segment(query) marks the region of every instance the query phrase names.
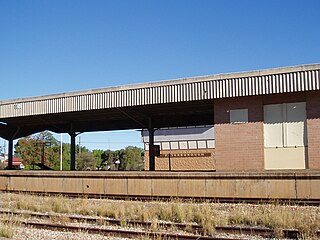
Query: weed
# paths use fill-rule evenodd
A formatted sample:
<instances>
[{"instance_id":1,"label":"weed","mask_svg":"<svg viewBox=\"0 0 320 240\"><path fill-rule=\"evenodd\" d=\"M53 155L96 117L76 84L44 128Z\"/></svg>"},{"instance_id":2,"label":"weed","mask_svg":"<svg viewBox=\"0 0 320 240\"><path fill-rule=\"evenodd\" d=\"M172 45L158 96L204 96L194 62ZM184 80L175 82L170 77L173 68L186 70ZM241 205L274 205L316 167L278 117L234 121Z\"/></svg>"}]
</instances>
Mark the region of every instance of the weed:
<instances>
[{"instance_id":1,"label":"weed","mask_svg":"<svg viewBox=\"0 0 320 240\"><path fill-rule=\"evenodd\" d=\"M280 237L282 229L298 229L301 233L303 238L313 238L316 231L320 229L320 207L300 206L293 206L276 203L262 204L258 205L248 204L233 204L211 203L206 202L198 203L173 199L166 202L156 201L152 202L126 201L78 198L69 199L65 197L49 197L31 196L23 194L2 194L0 197L0 207L15 210L19 209L40 212L70 213L94 216L100 216L120 219L124 224L129 220L153 221L153 228L157 228L157 222L162 221L167 221L179 223L196 223L202 226L207 234L212 235L215 230L215 226L235 225L267 227L274 229Z\"/></svg>"},{"instance_id":2,"label":"weed","mask_svg":"<svg viewBox=\"0 0 320 240\"><path fill-rule=\"evenodd\" d=\"M155 232L156 231L159 229L158 223L157 219L153 219L151 222L151 224L150 229Z\"/></svg>"},{"instance_id":3,"label":"weed","mask_svg":"<svg viewBox=\"0 0 320 240\"><path fill-rule=\"evenodd\" d=\"M62 216L50 216L50 222L54 223L63 224L67 224L71 222L71 219L69 217L61 215Z\"/></svg>"},{"instance_id":4,"label":"weed","mask_svg":"<svg viewBox=\"0 0 320 240\"><path fill-rule=\"evenodd\" d=\"M12 224L8 224L0 223L0 237L7 238L12 238L14 237L15 229L13 225Z\"/></svg>"},{"instance_id":5,"label":"weed","mask_svg":"<svg viewBox=\"0 0 320 240\"><path fill-rule=\"evenodd\" d=\"M127 227L128 225L127 220L125 218L121 218L123 219L120 219L120 226L123 227Z\"/></svg>"}]
</instances>

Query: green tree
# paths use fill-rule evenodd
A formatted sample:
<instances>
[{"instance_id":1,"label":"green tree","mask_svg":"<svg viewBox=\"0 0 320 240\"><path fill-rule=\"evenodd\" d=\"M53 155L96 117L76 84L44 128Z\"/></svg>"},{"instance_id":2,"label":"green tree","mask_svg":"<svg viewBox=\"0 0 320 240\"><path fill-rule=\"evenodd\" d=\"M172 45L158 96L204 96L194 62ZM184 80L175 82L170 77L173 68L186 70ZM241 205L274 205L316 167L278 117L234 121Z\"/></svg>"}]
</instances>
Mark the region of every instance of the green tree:
<instances>
[{"instance_id":1,"label":"green tree","mask_svg":"<svg viewBox=\"0 0 320 240\"><path fill-rule=\"evenodd\" d=\"M102 164L107 166L107 170L109 165L112 171L113 170L143 170L144 168L143 155L143 149L137 147L129 146L124 149L116 150L115 151L109 150L104 151L104 152L101 157L102 157Z\"/></svg>"},{"instance_id":2,"label":"green tree","mask_svg":"<svg viewBox=\"0 0 320 240\"><path fill-rule=\"evenodd\" d=\"M68 143L63 143L62 150L62 170L70 170L70 144ZM60 170L60 152L58 157L54 159L54 164L53 169L56 170ZM60 150L60 146L59 147L59 152ZM60 145L60 141L59 144Z\"/></svg>"},{"instance_id":3,"label":"green tree","mask_svg":"<svg viewBox=\"0 0 320 240\"><path fill-rule=\"evenodd\" d=\"M102 163L103 159L104 150L98 149L96 149L92 151L93 157L94 157L98 168L101 168L102 167Z\"/></svg>"},{"instance_id":4,"label":"green tree","mask_svg":"<svg viewBox=\"0 0 320 240\"><path fill-rule=\"evenodd\" d=\"M129 146L125 148L124 152L123 161L123 165L121 166L123 169L124 170L143 170L144 168L144 162L143 153L143 149L137 147L131 146Z\"/></svg>"},{"instance_id":5,"label":"green tree","mask_svg":"<svg viewBox=\"0 0 320 240\"><path fill-rule=\"evenodd\" d=\"M76 170L96 170L98 166L100 169L123 170L143 170L144 165L143 162L143 149L137 147L129 146L124 149L116 150L115 151L109 150L104 151L99 149L90 152L86 147L82 146L76 145ZM26 167L26 169L33 169L36 163L41 163L43 159L45 165L56 170L60 170L60 142L54 138L53 134L47 131L45 131L40 133L25 137L19 139L15 147L16 155L21 158L23 163ZM70 170L70 143L63 143L62 148L63 148L62 161L63 170Z\"/></svg>"},{"instance_id":6,"label":"green tree","mask_svg":"<svg viewBox=\"0 0 320 240\"><path fill-rule=\"evenodd\" d=\"M53 137L52 133L48 132L49 131L44 131L44 132L19 139L15 147L15 151L17 156L21 158L24 165L28 167L32 166L36 163L40 163L42 162L49 167L54 167L54 161L59 155L59 142Z\"/></svg>"},{"instance_id":7,"label":"green tree","mask_svg":"<svg viewBox=\"0 0 320 240\"><path fill-rule=\"evenodd\" d=\"M110 170L115 170L115 162L118 157L118 153L115 151L109 150L109 149L105 151L104 151L101 156L102 159L101 164L102 166L106 166L103 168L106 170L112 169Z\"/></svg>"}]
</instances>

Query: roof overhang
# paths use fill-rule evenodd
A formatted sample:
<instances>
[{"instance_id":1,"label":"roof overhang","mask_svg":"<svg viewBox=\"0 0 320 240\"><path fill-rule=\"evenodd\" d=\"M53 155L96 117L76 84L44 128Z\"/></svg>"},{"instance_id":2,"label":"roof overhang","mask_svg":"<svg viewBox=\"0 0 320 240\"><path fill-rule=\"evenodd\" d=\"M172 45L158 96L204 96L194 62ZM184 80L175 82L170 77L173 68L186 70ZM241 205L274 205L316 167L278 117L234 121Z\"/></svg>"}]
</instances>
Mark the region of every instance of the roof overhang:
<instances>
[{"instance_id":1,"label":"roof overhang","mask_svg":"<svg viewBox=\"0 0 320 240\"><path fill-rule=\"evenodd\" d=\"M12 139L24 136L44 130L50 130L56 132L70 132L70 129L79 132L111 130L148 128L151 120L152 126L156 128L163 127L213 124L213 103L215 99L276 94L302 92L320 90L320 64L313 64L282 68L198 77L108 88L19 99L4 101L0 101L0 136L8 139Z\"/></svg>"}]
</instances>

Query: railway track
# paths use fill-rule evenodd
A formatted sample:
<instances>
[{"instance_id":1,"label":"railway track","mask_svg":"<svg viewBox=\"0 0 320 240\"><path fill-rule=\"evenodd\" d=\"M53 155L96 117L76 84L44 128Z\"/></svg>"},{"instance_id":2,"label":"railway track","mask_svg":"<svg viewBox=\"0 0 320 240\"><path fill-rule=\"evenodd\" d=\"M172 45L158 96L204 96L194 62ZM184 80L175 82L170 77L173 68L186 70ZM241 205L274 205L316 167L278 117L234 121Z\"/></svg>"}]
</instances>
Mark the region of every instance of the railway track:
<instances>
[{"instance_id":1,"label":"railway track","mask_svg":"<svg viewBox=\"0 0 320 240\"><path fill-rule=\"evenodd\" d=\"M111 226L120 226L125 225L135 228L134 230L120 229L118 228L108 229L95 226L78 226L67 224L30 221L18 221L19 224L24 226L42 229L47 229L59 231L69 231L73 232L84 231L91 234L97 234L109 236L115 236L129 238L136 238L144 236L153 239L157 238L166 239L201 239L206 240L227 239L242 240L247 238L241 237L224 237L206 236L203 227L197 224L172 223L164 222L158 222L156 227L160 227L163 229L176 229L180 231L184 231L188 230L189 234L177 233L172 233L157 231L150 231L149 229L155 223L148 221L142 221L130 220L126 221L101 217L80 216L48 213L20 212L14 212L7 210L0 210L0 215L22 216L26 217L27 216L39 219L47 219L54 218L56 221L60 218L68 219L73 222L90 223ZM265 238L275 238L279 232L277 234L275 230L269 228L247 227L225 226L219 226L215 227L215 234L233 235L238 235L257 236ZM302 237L302 235L297 229L284 229L280 235L287 239L298 239ZM320 238L320 231L317 231L315 235ZM140 230L142 227L145 230Z\"/></svg>"},{"instance_id":2,"label":"railway track","mask_svg":"<svg viewBox=\"0 0 320 240\"><path fill-rule=\"evenodd\" d=\"M20 223L26 226L43 229L46 229L62 231L74 231L72 232L84 231L91 234L98 234L107 236L111 236L127 238L132 238L147 237L151 239L169 239L186 240L190 239L191 240L195 239L200 240L217 240L221 239L236 240L244 240L244 238L235 238L231 237L229 238L215 237L196 235L185 234L169 233L158 232L148 231L135 230L113 229L104 229L97 227L88 227L74 226L62 224L43 223L35 222L25 221Z\"/></svg>"},{"instance_id":3,"label":"railway track","mask_svg":"<svg viewBox=\"0 0 320 240\"><path fill-rule=\"evenodd\" d=\"M67 193L63 192L59 193L53 192L45 192L25 191L5 190L0 192L9 193L21 194L22 193L31 195L44 196L62 196L70 198L77 198L100 199L127 200L150 201L165 201L174 200L174 199L187 201L191 200L194 202L207 202L230 203L237 203L260 204L283 204L288 205L311 206L320 206L320 199L289 199L285 198L271 199L249 198L236 198L238 197L230 198L212 198L190 197L173 197L157 196L159 197L151 196L141 196L135 195L131 196L111 195L91 194L85 193L87 194L83 194Z\"/></svg>"}]
</instances>

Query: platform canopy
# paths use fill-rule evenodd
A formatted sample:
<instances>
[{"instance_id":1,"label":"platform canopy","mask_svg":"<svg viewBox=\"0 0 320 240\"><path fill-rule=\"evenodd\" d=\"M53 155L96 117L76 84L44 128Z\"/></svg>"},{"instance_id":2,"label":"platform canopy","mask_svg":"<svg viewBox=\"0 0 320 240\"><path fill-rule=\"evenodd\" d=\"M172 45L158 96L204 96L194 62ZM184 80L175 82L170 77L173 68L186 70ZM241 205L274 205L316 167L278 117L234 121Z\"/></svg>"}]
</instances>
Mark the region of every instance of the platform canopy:
<instances>
[{"instance_id":1,"label":"platform canopy","mask_svg":"<svg viewBox=\"0 0 320 240\"><path fill-rule=\"evenodd\" d=\"M112 130L137 129L148 128L151 120L152 127L156 128L174 126L204 125L213 123L213 105L212 100L202 100L204 101L175 103L166 104L148 105L130 107L98 109L82 111L66 112L14 117L10 118L2 118L0 125L0 136L6 139L14 139L42 131L49 130L58 133L69 133L71 130L77 132L105 131Z\"/></svg>"},{"instance_id":2,"label":"platform canopy","mask_svg":"<svg viewBox=\"0 0 320 240\"><path fill-rule=\"evenodd\" d=\"M206 76L148 83L75 92L28 98L0 101L0 136L6 139L14 139L45 130L61 133L132 129L150 128L150 123L153 128L196 125L209 125L214 123L214 104L215 99L298 92L314 90L320 90L320 64L313 64L282 68Z\"/></svg>"}]
</instances>

